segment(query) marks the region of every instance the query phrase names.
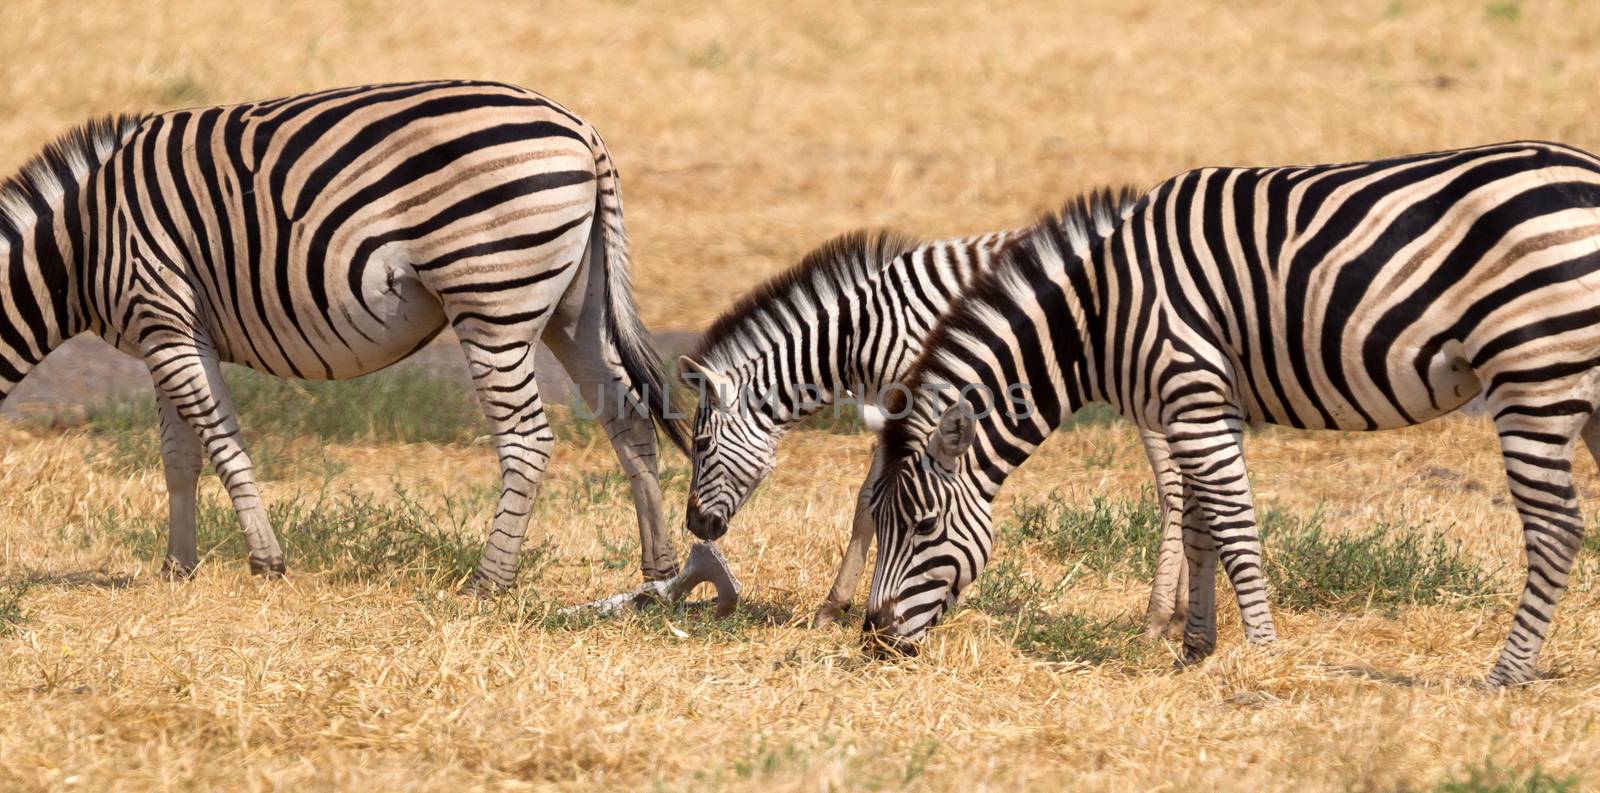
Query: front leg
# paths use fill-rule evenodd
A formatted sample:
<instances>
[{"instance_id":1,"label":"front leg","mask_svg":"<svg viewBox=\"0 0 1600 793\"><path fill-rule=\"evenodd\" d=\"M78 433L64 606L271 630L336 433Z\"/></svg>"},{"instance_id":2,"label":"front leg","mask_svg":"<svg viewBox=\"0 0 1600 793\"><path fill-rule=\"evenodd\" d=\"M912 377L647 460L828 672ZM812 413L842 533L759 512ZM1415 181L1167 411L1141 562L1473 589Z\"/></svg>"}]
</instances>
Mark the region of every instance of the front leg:
<instances>
[{"instance_id":1,"label":"front leg","mask_svg":"<svg viewBox=\"0 0 1600 793\"><path fill-rule=\"evenodd\" d=\"M1188 593L1189 567L1186 561L1184 523L1185 502L1182 475L1172 460L1166 439L1159 431L1142 430L1141 435L1156 484L1157 505L1162 519L1162 534L1158 550L1155 573L1147 607L1145 636L1150 640L1163 636L1176 639L1182 636L1187 617L1189 597Z\"/></svg>"},{"instance_id":2,"label":"front leg","mask_svg":"<svg viewBox=\"0 0 1600 793\"><path fill-rule=\"evenodd\" d=\"M1215 607L1217 549L1211 534L1205 524L1198 501L1188 487L1182 487L1181 537L1183 542L1184 568L1187 573L1187 593L1188 611L1182 634L1183 650L1180 665L1196 664L1211 654L1216 646L1217 630Z\"/></svg>"},{"instance_id":3,"label":"front leg","mask_svg":"<svg viewBox=\"0 0 1600 793\"><path fill-rule=\"evenodd\" d=\"M223 380L215 350L202 334L162 330L144 337L145 357L160 397L192 432L210 460L231 499L245 537L251 572L271 577L281 576L286 570L285 555L271 527L253 476L253 465L243 445L236 413ZM169 489L174 487L172 525L175 531L168 554L181 554L178 562L188 562L194 547L194 481L180 471L175 482L169 466Z\"/></svg>"},{"instance_id":4,"label":"front leg","mask_svg":"<svg viewBox=\"0 0 1600 793\"><path fill-rule=\"evenodd\" d=\"M1213 553L1218 556L1235 591L1247 642L1259 645L1274 642L1276 634L1268 603L1261 549L1238 421L1223 420L1171 427L1167 436L1174 460L1182 474L1187 494L1184 524L1203 526L1215 550L1191 550L1191 612L1185 636L1185 654L1193 661L1209 653L1215 644L1214 603L1194 593L1210 588L1199 578L1208 575L1207 562ZM1210 628L1197 634L1193 627ZM1208 614L1195 614L1202 607ZM1194 562L1198 552L1200 564Z\"/></svg>"},{"instance_id":5,"label":"front leg","mask_svg":"<svg viewBox=\"0 0 1600 793\"><path fill-rule=\"evenodd\" d=\"M163 577L174 580L190 579L198 563L196 532L197 486L202 464L202 449L198 438L180 414L175 404L164 392L157 392L161 434L161 452L169 500L169 545L161 570Z\"/></svg>"},{"instance_id":6,"label":"front leg","mask_svg":"<svg viewBox=\"0 0 1600 793\"><path fill-rule=\"evenodd\" d=\"M872 459L867 477L858 493L855 511L852 522L852 530L826 601L820 606L813 619L812 626L817 627L840 622L850 607L850 602L864 567L867 554L874 538L875 526L870 513L870 496L872 484L881 468L880 447L875 445L872 452Z\"/></svg>"}]
</instances>

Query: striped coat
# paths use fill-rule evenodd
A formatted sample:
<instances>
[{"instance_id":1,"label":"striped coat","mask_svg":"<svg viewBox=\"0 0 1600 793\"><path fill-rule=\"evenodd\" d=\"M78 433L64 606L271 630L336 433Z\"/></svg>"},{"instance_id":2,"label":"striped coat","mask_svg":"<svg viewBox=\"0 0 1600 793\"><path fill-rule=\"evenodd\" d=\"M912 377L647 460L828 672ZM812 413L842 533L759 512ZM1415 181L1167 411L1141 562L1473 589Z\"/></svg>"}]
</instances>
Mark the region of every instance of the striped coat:
<instances>
[{"instance_id":1,"label":"striped coat","mask_svg":"<svg viewBox=\"0 0 1600 793\"><path fill-rule=\"evenodd\" d=\"M1247 641L1266 644L1275 637L1262 570L1254 507L1240 444L1244 424L1267 422L1297 427L1371 430L1410 425L1451 412L1481 393L1498 431L1511 492L1524 526L1528 577L1505 645L1487 680L1496 686L1528 681L1585 530L1571 478L1571 452L1578 439L1600 453L1600 171L1600 159L1557 143L1518 142L1369 162L1289 168L1208 168L1180 174L1141 196L1122 222L1094 222L1114 215L1107 195L1074 204L1011 247L991 275L945 317L908 379L921 384L1029 384L1036 409L1022 417L947 393L918 396L906 417L885 429L886 468L872 495L880 549L867 628L893 644L921 637L986 563L991 541L988 504L1005 479L1068 414L1088 401L1107 402L1145 429L1165 435L1180 473L1190 586L1185 657L1198 661L1215 647L1214 572L1219 560L1237 594Z\"/></svg>"},{"instance_id":2,"label":"striped coat","mask_svg":"<svg viewBox=\"0 0 1600 793\"><path fill-rule=\"evenodd\" d=\"M678 362L688 384L703 393L692 423L694 465L687 510L688 529L705 540L721 537L732 517L775 466L779 439L807 416L849 400L858 403L871 430L882 429L881 397L895 388L920 353L923 342L949 306L990 269L1005 244L1024 232L1005 231L933 242L921 242L889 233L852 232L820 246L795 266L748 293L718 319L703 336L696 351ZM1180 514L1174 509L1165 514L1165 535L1148 614L1152 633L1182 625L1186 605L1176 595L1183 578ZM814 624L837 622L848 608L874 534L864 488L858 496L851 533L829 594L815 615ZM1145 437L1146 449L1168 502L1179 498L1178 482L1163 438L1152 432Z\"/></svg>"},{"instance_id":3,"label":"striped coat","mask_svg":"<svg viewBox=\"0 0 1600 793\"><path fill-rule=\"evenodd\" d=\"M282 573L285 557L269 524L218 365L225 360L284 377L336 379L373 372L402 359L450 325L460 339L499 453L503 490L476 580L487 587L511 582L534 494L553 442L533 367L535 345L546 340L591 402L616 389L645 400L680 445L679 424L665 416L663 377L632 302L626 239L615 165L594 128L562 106L525 89L493 82L434 82L347 88L259 102L91 122L48 147L0 190L0 240L9 263L0 290L0 395L7 393L48 351L79 332L90 332L148 363L157 390L172 518L166 570L186 576L195 565L194 497L202 455L212 461L238 512L255 572ZM677 566L661 525L654 428L613 396L603 419L635 489L647 578L671 576Z\"/></svg>"}]
</instances>

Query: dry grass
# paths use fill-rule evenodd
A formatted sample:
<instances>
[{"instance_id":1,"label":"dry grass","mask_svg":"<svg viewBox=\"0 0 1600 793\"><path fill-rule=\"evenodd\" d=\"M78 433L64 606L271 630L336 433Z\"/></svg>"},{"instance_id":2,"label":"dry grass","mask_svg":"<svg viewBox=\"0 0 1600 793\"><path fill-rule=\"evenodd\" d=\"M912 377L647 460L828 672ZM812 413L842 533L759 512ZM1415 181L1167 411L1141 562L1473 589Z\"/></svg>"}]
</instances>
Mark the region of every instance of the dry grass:
<instances>
[{"instance_id":1,"label":"dry grass","mask_svg":"<svg viewBox=\"0 0 1600 793\"><path fill-rule=\"evenodd\" d=\"M333 85L445 76L496 77L544 91L595 121L622 164L642 309L652 327L701 327L733 296L827 237L862 225L896 225L919 233L946 234L1018 225L1071 192L1101 182L1150 183L1194 165L1337 161L1527 137L1549 138L1600 149L1594 74L1600 73L1600 7L1576 2L1369 0L1334 5L1308 0L1258 4L1133 2L1102 4L1022 0L997 11L961 3L744 2L716 9L690 2L447 2L391 9L373 0L222 4L201 0L62 5L54 0L7 0L0 50L0 170L9 171L52 135L91 114L266 97Z\"/></svg>"},{"instance_id":2,"label":"dry grass","mask_svg":"<svg viewBox=\"0 0 1600 793\"><path fill-rule=\"evenodd\" d=\"M512 596L487 606L466 601L406 572L361 580L310 572L273 585L250 580L240 558L207 558L197 580L180 586L154 580L155 557L139 558L95 521L113 508L157 519L165 507L157 474L79 468L103 438L0 431L4 570L33 581L21 601L22 618L0 641L0 779L19 786L457 789L464 786L761 790L875 787L951 790L1068 785L1085 789L1266 787L1324 790L1424 787L1492 759L1503 767L1589 777L1600 742L1592 706L1600 678L1600 614L1593 556L1586 556L1543 661L1556 677L1519 691L1485 693L1474 688L1507 629L1520 539L1502 493L1491 431L1465 418L1401 432L1345 436L1268 431L1247 441L1264 505L1309 512L1320 505L1330 530L1357 530L1396 516L1435 528L1492 572L1501 592L1484 603L1320 613L1279 611L1283 640L1272 654L1241 648L1235 613L1223 603L1223 651L1195 671L1170 672L1171 646L1135 647L1109 662L1045 663L1018 649L1007 619L969 608L936 633L925 657L904 663L870 664L857 655L855 629L810 630L797 625L825 590L865 451L865 438L806 431L787 442L780 468L723 545L751 590L746 611L718 624L699 611L590 625L556 619L550 609L632 585L632 522L605 443L563 444L535 521L546 559ZM1018 475L999 514L1018 496L1138 498L1146 476L1136 438L1125 426L1063 433ZM399 483L425 504L493 482L492 456L486 448L329 446L344 469L337 486L383 496ZM1081 570L1039 605L1050 613L1113 626L1138 616L1145 582L1133 574ZM998 552L1025 577L1055 582L1069 569L1038 546L1010 544ZM269 483L267 497L280 503L323 483L307 478ZM669 477L675 521L684 490L681 470ZM1594 492L1594 469L1585 461L1581 481ZM44 483L83 481L70 492Z\"/></svg>"},{"instance_id":3,"label":"dry grass","mask_svg":"<svg viewBox=\"0 0 1600 793\"><path fill-rule=\"evenodd\" d=\"M1504 595L1486 604L1280 615L1281 645L1271 654L1240 648L1236 616L1223 604L1223 651L1199 669L1173 675L1163 646L1112 664L1044 663L1018 650L1006 620L969 608L936 633L924 658L892 665L863 663L852 631L798 627L827 586L864 461L866 439L807 432L786 443L783 463L724 544L756 607L718 625L695 613L586 626L551 619L549 609L632 586L631 515L604 442L564 443L535 522L548 562L504 603L470 604L407 572L364 580L304 571L277 585L250 580L240 558L209 558L196 582L175 586L153 580L154 563L96 525L110 510L158 521L165 508L160 473L107 466L104 438L0 429L0 788L451 789L467 787L727 789L1395 789L1465 778L1482 763L1597 779L1600 618L1593 553L1586 555L1543 661L1557 678L1509 693L1474 690L1505 633L1521 548L1488 428L1462 420L1376 436L1263 432L1248 441L1261 503L1307 512L1321 506L1331 532L1401 519L1441 530L1494 573ZM1077 189L1108 180L1147 183L1192 165L1340 160L1530 136L1599 148L1600 8L1576 3L1309 2L1073 5L1027 0L993 12L968 4L764 3L714 12L690 3L444 3L393 8L368 0L244 4L8 1L0 37L0 171L9 171L49 137L90 114L262 97L329 85L440 76L494 77L532 86L568 103L600 126L623 165L641 306L653 327L700 327L731 297L832 233L878 223L936 235L1014 225ZM1069 499L1136 497L1148 476L1136 439L1124 428L1087 428L1057 438L1007 486L1006 500L1060 491ZM492 454L483 447L329 445L342 486L387 499L397 481L427 504L493 483ZM1118 626L1141 611L1145 582L1118 572L1079 573L1041 608ZM1033 547L1000 547L1019 575L1054 583L1068 570ZM278 503L324 484L293 465L266 493ZM681 517L681 468L668 494L675 526Z\"/></svg>"}]
</instances>

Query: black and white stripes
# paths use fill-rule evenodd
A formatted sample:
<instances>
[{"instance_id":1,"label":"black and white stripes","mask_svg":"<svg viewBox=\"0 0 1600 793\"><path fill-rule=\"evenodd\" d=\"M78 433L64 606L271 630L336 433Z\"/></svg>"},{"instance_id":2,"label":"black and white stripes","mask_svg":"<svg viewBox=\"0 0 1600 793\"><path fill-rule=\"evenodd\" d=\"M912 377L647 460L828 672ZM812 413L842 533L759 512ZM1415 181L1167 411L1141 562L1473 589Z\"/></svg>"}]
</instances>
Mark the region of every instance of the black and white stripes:
<instances>
[{"instance_id":1,"label":"black and white stripes","mask_svg":"<svg viewBox=\"0 0 1600 793\"><path fill-rule=\"evenodd\" d=\"M753 290L722 315L703 336L696 352L678 361L688 383L703 392L693 423L693 471L686 518L689 529L704 539L720 538L733 516L775 464L778 442L790 428L813 412L853 397L869 425L882 422L877 397L910 366L926 336L950 302L986 269L1011 231L926 243L885 232L853 232L818 247L794 267ZM836 620L848 606L872 539L872 527L860 508L829 598L817 613L818 622Z\"/></svg>"},{"instance_id":2,"label":"black and white stripes","mask_svg":"<svg viewBox=\"0 0 1600 793\"><path fill-rule=\"evenodd\" d=\"M91 122L50 147L0 191L0 234L8 263L0 290L0 396L9 391L51 348L85 330L148 362L158 391L173 522L167 569L182 576L194 567L193 499L201 452L209 456L235 503L257 572L281 572L284 558L266 518L218 364L233 361L276 375L319 379L350 377L381 369L422 346L450 323L462 344L500 455L503 493L477 576L485 586L510 583L534 494L553 441L533 370L534 348L543 337L593 404L610 396L602 418L635 487L647 577L669 577L676 563L661 527L652 422L620 404L618 388L646 401L675 441L683 441L679 423L665 416L661 366L645 342L629 287L627 247L615 167L594 128L553 101L511 85L470 82L436 82L346 88L269 101Z\"/></svg>"},{"instance_id":3,"label":"black and white stripes","mask_svg":"<svg viewBox=\"0 0 1600 793\"><path fill-rule=\"evenodd\" d=\"M992 275L949 313L908 378L921 383L1030 384L1037 412L1022 419L947 392L917 396L907 417L887 427L885 470L873 493L880 549L867 628L894 642L917 640L981 569L990 549L988 504L1004 480L1065 417L1089 400L1109 403L1147 432L1165 436L1182 481L1190 593L1185 655L1196 661L1215 647L1214 570L1219 558L1237 593L1247 640L1260 643L1274 639L1250 489L1240 444L1245 423L1268 422L1298 427L1367 430L1410 425L1450 412L1481 392L1499 431L1511 491L1525 528L1529 575L1505 647L1488 680L1498 685L1532 680L1539 651L1583 533L1569 465L1577 438L1600 453L1600 300L1600 162L1585 152L1555 144L1519 142L1364 163L1265 169L1208 168L1184 173L1150 190L1104 239L1083 235L1083 205L1075 205L1009 247Z\"/></svg>"}]
</instances>

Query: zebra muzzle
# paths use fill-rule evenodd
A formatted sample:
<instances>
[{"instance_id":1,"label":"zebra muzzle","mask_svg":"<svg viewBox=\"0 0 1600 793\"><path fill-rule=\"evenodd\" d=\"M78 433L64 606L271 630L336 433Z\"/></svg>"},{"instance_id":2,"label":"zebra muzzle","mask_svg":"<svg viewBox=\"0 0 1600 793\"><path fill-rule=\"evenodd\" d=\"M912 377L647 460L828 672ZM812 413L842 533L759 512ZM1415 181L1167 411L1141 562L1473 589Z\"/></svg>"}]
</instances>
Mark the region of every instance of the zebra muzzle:
<instances>
[{"instance_id":1,"label":"zebra muzzle","mask_svg":"<svg viewBox=\"0 0 1600 793\"><path fill-rule=\"evenodd\" d=\"M709 542L719 539L727 532L727 522L725 518L705 513L700 509L698 501L691 497L687 510L685 522L688 530L696 537Z\"/></svg>"},{"instance_id":2,"label":"zebra muzzle","mask_svg":"<svg viewBox=\"0 0 1600 793\"><path fill-rule=\"evenodd\" d=\"M867 612L863 625L863 641L867 654L880 659L915 656L919 650L916 644L898 635L897 631L904 619L895 615L896 601L890 600Z\"/></svg>"}]
</instances>

